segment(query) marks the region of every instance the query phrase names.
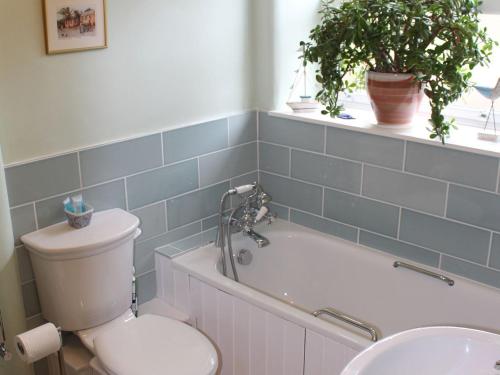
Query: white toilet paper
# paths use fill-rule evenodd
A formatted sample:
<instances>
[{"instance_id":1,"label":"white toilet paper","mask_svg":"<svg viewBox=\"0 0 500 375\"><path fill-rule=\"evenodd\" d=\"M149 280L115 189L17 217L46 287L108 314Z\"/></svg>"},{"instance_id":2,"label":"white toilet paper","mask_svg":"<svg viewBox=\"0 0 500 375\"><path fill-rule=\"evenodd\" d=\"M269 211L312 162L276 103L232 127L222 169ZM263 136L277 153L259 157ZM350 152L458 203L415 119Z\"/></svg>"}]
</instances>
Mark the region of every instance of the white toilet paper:
<instances>
[{"instance_id":1,"label":"white toilet paper","mask_svg":"<svg viewBox=\"0 0 500 375\"><path fill-rule=\"evenodd\" d=\"M48 323L16 336L16 349L17 353L24 362L30 364L56 352L61 348L61 340L60 335L56 327L52 323Z\"/></svg>"}]
</instances>

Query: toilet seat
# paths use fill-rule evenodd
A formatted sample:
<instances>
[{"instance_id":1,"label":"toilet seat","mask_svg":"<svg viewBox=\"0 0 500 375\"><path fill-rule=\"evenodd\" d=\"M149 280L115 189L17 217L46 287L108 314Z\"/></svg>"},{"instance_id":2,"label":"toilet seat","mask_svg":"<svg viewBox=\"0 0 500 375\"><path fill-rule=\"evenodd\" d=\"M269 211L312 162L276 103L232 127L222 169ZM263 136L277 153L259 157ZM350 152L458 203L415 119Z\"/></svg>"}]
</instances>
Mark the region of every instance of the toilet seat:
<instances>
[{"instance_id":1,"label":"toilet seat","mask_svg":"<svg viewBox=\"0 0 500 375\"><path fill-rule=\"evenodd\" d=\"M130 321L126 324L111 327L94 338L94 351L101 364L110 375L165 375L169 374L182 375L214 375L217 369L217 354L213 346L208 339L195 329L183 323L167 318L154 315L145 315Z\"/></svg>"}]
</instances>

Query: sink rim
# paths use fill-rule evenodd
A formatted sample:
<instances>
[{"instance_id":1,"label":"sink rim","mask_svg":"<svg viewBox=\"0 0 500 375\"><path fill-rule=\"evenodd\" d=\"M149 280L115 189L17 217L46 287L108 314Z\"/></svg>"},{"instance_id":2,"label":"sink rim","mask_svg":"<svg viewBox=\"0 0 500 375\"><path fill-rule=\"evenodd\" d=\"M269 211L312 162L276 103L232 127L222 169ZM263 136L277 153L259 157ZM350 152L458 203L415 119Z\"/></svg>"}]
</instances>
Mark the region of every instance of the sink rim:
<instances>
[{"instance_id":1,"label":"sink rim","mask_svg":"<svg viewBox=\"0 0 500 375\"><path fill-rule=\"evenodd\" d=\"M341 375L357 375L368 364L383 352L402 344L410 342L416 339L430 337L452 337L472 340L499 345L500 347L500 334L492 332L472 328L452 326L433 326L412 329L395 334L381 340L375 343L357 355L342 371ZM498 358L500 361L500 349Z\"/></svg>"}]
</instances>

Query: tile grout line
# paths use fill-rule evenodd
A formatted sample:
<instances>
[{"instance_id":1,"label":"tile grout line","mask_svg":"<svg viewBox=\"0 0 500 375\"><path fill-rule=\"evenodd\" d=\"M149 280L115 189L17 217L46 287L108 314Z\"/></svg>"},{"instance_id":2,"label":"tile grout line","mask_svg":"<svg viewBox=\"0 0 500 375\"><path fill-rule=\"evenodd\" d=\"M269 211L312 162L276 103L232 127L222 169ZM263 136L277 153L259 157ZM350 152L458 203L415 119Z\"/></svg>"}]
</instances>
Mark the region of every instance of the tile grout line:
<instances>
[{"instance_id":1,"label":"tile grout line","mask_svg":"<svg viewBox=\"0 0 500 375\"><path fill-rule=\"evenodd\" d=\"M398 219L397 234L396 238L399 240L400 238L400 231L402 219L402 207L399 207Z\"/></svg>"},{"instance_id":2,"label":"tile grout line","mask_svg":"<svg viewBox=\"0 0 500 375\"><path fill-rule=\"evenodd\" d=\"M125 203L126 210L129 211L129 202L128 195L127 182L127 178L126 176L123 180L124 185Z\"/></svg>"},{"instance_id":3,"label":"tile grout line","mask_svg":"<svg viewBox=\"0 0 500 375\"><path fill-rule=\"evenodd\" d=\"M166 227L166 231L165 233L169 232L168 231L168 223L167 200L166 200L164 201L163 202L163 206L165 221Z\"/></svg>"},{"instance_id":4,"label":"tile grout line","mask_svg":"<svg viewBox=\"0 0 500 375\"><path fill-rule=\"evenodd\" d=\"M497 181L496 192L500 194L500 158L499 160L499 164L497 176Z\"/></svg>"},{"instance_id":5,"label":"tile grout line","mask_svg":"<svg viewBox=\"0 0 500 375\"><path fill-rule=\"evenodd\" d=\"M79 152L78 150L77 155L78 170L79 178L80 188L83 188L83 184L82 171L81 165L80 150Z\"/></svg>"},{"instance_id":6,"label":"tile grout line","mask_svg":"<svg viewBox=\"0 0 500 375\"><path fill-rule=\"evenodd\" d=\"M39 230L38 217L36 206L36 202L31 203L33 204L34 215L35 225L36 230Z\"/></svg>"},{"instance_id":7,"label":"tile grout line","mask_svg":"<svg viewBox=\"0 0 500 375\"><path fill-rule=\"evenodd\" d=\"M368 166L402 174L418 177L422 179L430 180L442 183L447 183L456 185L462 187L476 190L492 194L497 194L496 191L491 190L458 182L446 180L405 170L398 169L385 166L368 162L363 160L356 160L343 157L338 155L332 154L323 154L318 152L287 145L266 141L261 141L262 143L266 143L272 145L284 148L289 148L295 150L320 156L325 156L329 158L341 160L353 163L354 164L364 164Z\"/></svg>"},{"instance_id":8,"label":"tile grout line","mask_svg":"<svg viewBox=\"0 0 500 375\"><path fill-rule=\"evenodd\" d=\"M198 182L198 189L202 188L201 187L201 176L200 163L200 159L201 158L197 157L197 166Z\"/></svg>"},{"instance_id":9,"label":"tile grout line","mask_svg":"<svg viewBox=\"0 0 500 375\"><path fill-rule=\"evenodd\" d=\"M327 153L326 154L327 148L327 128L325 125L324 129L324 133L323 148L323 154L326 155Z\"/></svg>"},{"instance_id":10,"label":"tile grout line","mask_svg":"<svg viewBox=\"0 0 500 375\"><path fill-rule=\"evenodd\" d=\"M450 183L447 183L446 187L445 198L444 212L443 217L446 218L447 218L448 207L448 203L450 187Z\"/></svg>"},{"instance_id":11,"label":"tile grout line","mask_svg":"<svg viewBox=\"0 0 500 375\"><path fill-rule=\"evenodd\" d=\"M493 242L493 232L491 232L490 235L489 247L488 252L486 264L489 268L490 265L492 252Z\"/></svg>"},{"instance_id":12,"label":"tile grout line","mask_svg":"<svg viewBox=\"0 0 500 375\"><path fill-rule=\"evenodd\" d=\"M161 142L161 148L162 166L166 165L165 164L165 153L164 138L164 132L159 133L161 134L160 140Z\"/></svg>"},{"instance_id":13,"label":"tile grout line","mask_svg":"<svg viewBox=\"0 0 500 375\"><path fill-rule=\"evenodd\" d=\"M404 141L403 151L402 168L402 172L404 172L406 171L406 167L407 151L407 140Z\"/></svg>"},{"instance_id":14,"label":"tile grout line","mask_svg":"<svg viewBox=\"0 0 500 375\"><path fill-rule=\"evenodd\" d=\"M153 131L142 133L135 135L116 139L111 141L107 141L95 144L58 152L30 159L9 163L4 166L5 169L11 168L59 157L70 155L79 152L96 149L121 143L162 134L188 128L206 124L211 122L224 120L233 117L251 113L257 112L257 109L252 109L248 110L244 110L231 113L227 113L221 116L206 119L201 122L192 122L176 125Z\"/></svg>"},{"instance_id":15,"label":"tile grout line","mask_svg":"<svg viewBox=\"0 0 500 375\"><path fill-rule=\"evenodd\" d=\"M424 211L418 209L400 205L393 203L384 201L371 197L332 187L326 186L321 185L304 180L299 179L294 177L289 177L282 175L277 174L273 172L263 171L264 173L275 176L306 184L320 188L324 188L328 190L333 190L345 194L372 201L389 206L397 208L402 208L417 213L433 217L439 219L463 225L469 227L475 228L487 232L491 232L500 233L500 232L487 228L482 227L472 224L460 221L452 218L440 216L430 212Z\"/></svg>"},{"instance_id":16,"label":"tile grout line","mask_svg":"<svg viewBox=\"0 0 500 375\"><path fill-rule=\"evenodd\" d=\"M288 151L289 167L288 172L288 176L291 177L292 175L292 150L293 149L289 148L286 150Z\"/></svg>"}]
</instances>

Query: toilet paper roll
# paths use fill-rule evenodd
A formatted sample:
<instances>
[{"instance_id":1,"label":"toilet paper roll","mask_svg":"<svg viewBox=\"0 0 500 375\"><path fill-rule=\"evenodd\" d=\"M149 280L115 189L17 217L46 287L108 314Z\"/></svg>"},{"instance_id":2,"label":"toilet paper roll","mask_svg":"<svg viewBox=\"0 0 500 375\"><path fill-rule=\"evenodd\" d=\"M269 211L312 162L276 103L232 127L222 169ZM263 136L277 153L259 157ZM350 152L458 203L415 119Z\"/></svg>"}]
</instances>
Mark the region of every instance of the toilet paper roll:
<instances>
[{"instance_id":1,"label":"toilet paper roll","mask_svg":"<svg viewBox=\"0 0 500 375\"><path fill-rule=\"evenodd\" d=\"M16 349L17 353L24 362L30 364L56 352L61 348L61 340L59 332L52 322L43 325L19 335L15 337L16 345Z\"/></svg>"}]
</instances>

